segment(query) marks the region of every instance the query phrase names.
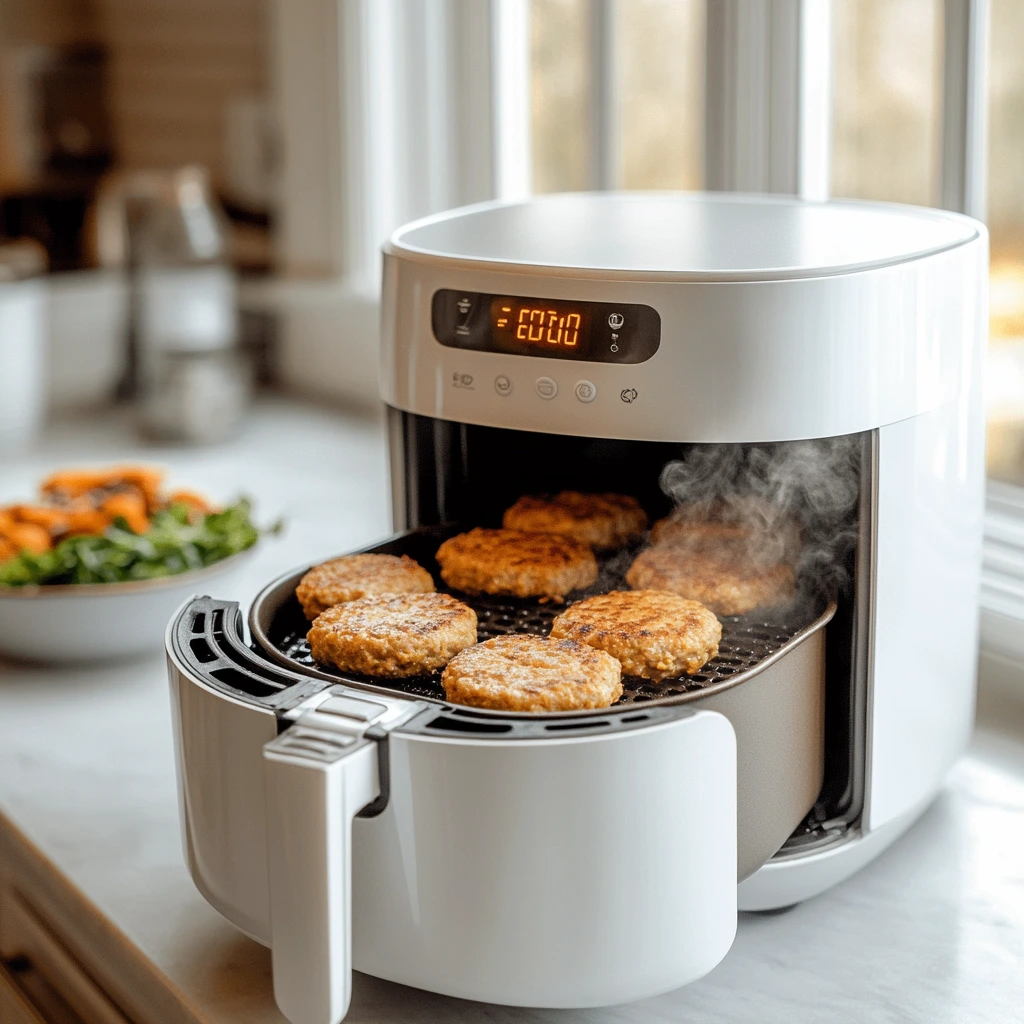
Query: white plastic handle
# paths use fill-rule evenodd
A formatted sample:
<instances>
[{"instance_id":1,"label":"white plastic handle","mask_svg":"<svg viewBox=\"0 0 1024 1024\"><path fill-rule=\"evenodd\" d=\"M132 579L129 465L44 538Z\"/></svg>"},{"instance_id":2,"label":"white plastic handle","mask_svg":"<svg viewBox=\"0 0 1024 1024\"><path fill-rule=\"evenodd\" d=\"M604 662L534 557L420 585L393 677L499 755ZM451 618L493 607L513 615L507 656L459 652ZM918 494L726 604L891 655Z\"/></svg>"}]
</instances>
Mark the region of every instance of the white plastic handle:
<instances>
[{"instance_id":1,"label":"white plastic handle","mask_svg":"<svg viewBox=\"0 0 1024 1024\"><path fill-rule=\"evenodd\" d=\"M273 982L276 1004L291 1024L337 1024L347 1015L351 994L351 820L380 794L377 743L371 739L332 730L304 728L300 722L264 747Z\"/></svg>"}]
</instances>

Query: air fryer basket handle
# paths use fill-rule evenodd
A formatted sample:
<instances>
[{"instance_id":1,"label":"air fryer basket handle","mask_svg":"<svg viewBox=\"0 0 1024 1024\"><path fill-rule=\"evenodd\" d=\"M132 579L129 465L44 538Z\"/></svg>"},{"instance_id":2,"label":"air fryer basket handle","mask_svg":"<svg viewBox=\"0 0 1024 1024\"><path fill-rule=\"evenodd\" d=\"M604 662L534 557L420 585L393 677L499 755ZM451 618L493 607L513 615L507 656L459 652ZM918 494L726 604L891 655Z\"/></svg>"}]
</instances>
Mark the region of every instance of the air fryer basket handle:
<instances>
[{"instance_id":1,"label":"air fryer basket handle","mask_svg":"<svg viewBox=\"0 0 1024 1024\"><path fill-rule=\"evenodd\" d=\"M303 728L301 721L264 747L273 984L277 1005L291 1024L336 1024L347 1015L351 993L351 820L380 793L377 744L374 740L333 730Z\"/></svg>"}]
</instances>

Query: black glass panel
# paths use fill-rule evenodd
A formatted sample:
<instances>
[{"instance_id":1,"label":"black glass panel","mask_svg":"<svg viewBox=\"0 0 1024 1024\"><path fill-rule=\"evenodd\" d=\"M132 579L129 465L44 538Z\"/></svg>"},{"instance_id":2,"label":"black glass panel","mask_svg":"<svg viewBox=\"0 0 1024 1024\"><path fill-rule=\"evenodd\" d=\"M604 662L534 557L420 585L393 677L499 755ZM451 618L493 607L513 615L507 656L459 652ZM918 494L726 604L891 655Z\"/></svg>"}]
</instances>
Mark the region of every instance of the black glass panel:
<instances>
[{"instance_id":1,"label":"black glass panel","mask_svg":"<svg viewBox=\"0 0 1024 1024\"><path fill-rule=\"evenodd\" d=\"M434 294L432 305L432 327L436 339L447 347L536 357L630 364L646 361L659 349L661 324L658 312L648 305L544 299L442 289Z\"/></svg>"}]
</instances>

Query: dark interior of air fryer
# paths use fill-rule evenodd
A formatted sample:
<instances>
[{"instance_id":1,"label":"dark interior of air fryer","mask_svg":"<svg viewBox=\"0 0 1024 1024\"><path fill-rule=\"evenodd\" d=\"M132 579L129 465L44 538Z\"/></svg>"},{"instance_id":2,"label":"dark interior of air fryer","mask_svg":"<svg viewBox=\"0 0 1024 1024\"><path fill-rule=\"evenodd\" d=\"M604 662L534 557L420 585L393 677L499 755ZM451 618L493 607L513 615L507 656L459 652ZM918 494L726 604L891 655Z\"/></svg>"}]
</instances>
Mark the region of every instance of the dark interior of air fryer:
<instances>
[{"instance_id":1,"label":"dark interior of air fryer","mask_svg":"<svg viewBox=\"0 0 1024 1024\"><path fill-rule=\"evenodd\" d=\"M402 461L391 468L401 487L396 519L404 508L406 530L455 523L461 528L501 525L502 512L522 495L572 490L629 494L641 501L652 521L669 513L678 501L761 496L800 523L802 553L798 569L799 601L784 613L756 611L745 616L723 618L721 654L694 677L653 685L642 680L627 680L622 702L639 703L715 683L760 661L813 621L831 599L838 608L826 631L826 760L823 790L803 836L811 842L833 822L849 822L858 815L862 798L870 576L874 495L874 433L792 442L711 445L600 439L473 426L391 411L392 438L401 437ZM483 636L522 631L546 633L560 606L505 598L475 598ZM603 559L597 591L620 587L635 550ZM416 553L439 580L431 549ZM309 656L297 636L294 656Z\"/></svg>"}]
</instances>

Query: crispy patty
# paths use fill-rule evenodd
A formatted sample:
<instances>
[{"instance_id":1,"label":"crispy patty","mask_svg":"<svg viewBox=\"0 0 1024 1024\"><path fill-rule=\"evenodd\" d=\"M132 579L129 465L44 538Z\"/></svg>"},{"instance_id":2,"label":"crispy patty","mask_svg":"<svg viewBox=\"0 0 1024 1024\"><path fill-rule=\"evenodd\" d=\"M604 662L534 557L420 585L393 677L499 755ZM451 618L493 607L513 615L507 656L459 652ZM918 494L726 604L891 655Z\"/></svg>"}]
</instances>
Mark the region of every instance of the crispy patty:
<instances>
[{"instance_id":1,"label":"crispy patty","mask_svg":"<svg viewBox=\"0 0 1024 1024\"><path fill-rule=\"evenodd\" d=\"M570 639L552 639L531 635L518 634L493 638L465 650L451 661L441 677L446 696L450 702L477 707L509 711L548 712L607 707L616 701L622 692L620 664L611 655Z\"/></svg>"},{"instance_id":2,"label":"crispy patty","mask_svg":"<svg viewBox=\"0 0 1024 1024\"><path fill-rule=\"evenodd\" d=\"M706 522L695 521L669 516L656 522L652 528L651 537L652 544L678 544L689 547L706 549L718 546L727 546L733 548L745 546L753 536L748 528L738 523Z\"/></svg>"},{"instance_id":3,"label":"crispy patty","mask_svg":"<svg viewBox=\"0 0 1024 1024\"><path fill-rule=\"evenodd\" d=\"M645 512L634 497L608 493L599 494L564 491L553 496L523 496L504 513L503 527L523 531L556 534L573 538L600 550L614 549L640 537L646 528L648 520Z\"/></svg>"},{"instance_id":4,"label":"crispy patty","mask_svg":"<svg viewBox=\"0 0 1024 1024\"><path fill-rule=\"evenodd\" d=\"M787 603L794 596L795 582L792 567L783 561L761 567L727 549L702 550L669 544L648 548L637 556L626 575L627 582L635 589L665 590L702 603L720 615L739 615L760 607L773 607Z\"/></svg>"},{"instance_id":5,"label":"crispy patty","mask_svg":"<svg viewBox=\"0 0 1024 1024\"><path fill-rule=\"evenodd\" d=\"M477 617L472 608L448 594L422 593L369 596L330 607L317 617L307 635L313 657L317 662L362 675L397 678L427 674L442 668L459 652L477 642Z\"/></svg>"},{"instance_id":6,"label":"crispy patty","mask_svg":"<svg viewBox=\"0 0 1024 1024\"><path fill-rule=\"evenodd\" d=\"M588 546L570 538L549 534L502 529L477 528L451 538L441 545L436 555L444 582L469 594L506 594L520 597L543 596L561 597L573 590L589 586L597 580L598 569L594 554Z\"/></svg>"},{"instance_id":7,"label":"crispy patty","mask_svg":"<svg viewBox=\"0 0 1024 1024\"><path fill-rule=\"evenodd\" d=\"M702 604L662 590L638 590L634 591L616 591L591 597L574 604L555 618L550 636L577 640L608 653L621 662L623 673L659 681L696 672L717 655L723 628L716 616Z\"/></svg>"},{"instance_id":8,"label":"crispy patty","mask_svg":"<svg viewBox=\"0 0 1024 1024\"><path fill-rule=\"evenodd\" d=\"M432 576L414 560L404 555L400 557L383 554L359 554L339 557L314 567L305 574L296 589L296 595L308 619L313 619L329 607L371 595L433 592L435 588Z\"/></svg>"},{"instance_id":9,"label":"crispy patty","mask_svg":"<svg viewBox=\"0 0 1024 1024\"><path fill-rule=\"evenodd\" d=\"M792 516L758 495L736 496L727 502L721 500L680 505L668 516L656 522L650 531L653 544L680 544L697 549L729 548L754 560L760 565L785 560L795 563L799 555L800 541L800 526Z\"/></svg>"}]
</instances>

